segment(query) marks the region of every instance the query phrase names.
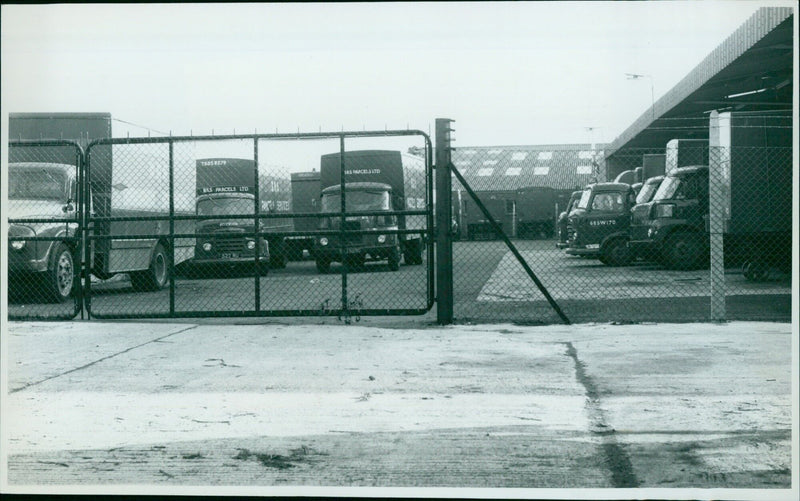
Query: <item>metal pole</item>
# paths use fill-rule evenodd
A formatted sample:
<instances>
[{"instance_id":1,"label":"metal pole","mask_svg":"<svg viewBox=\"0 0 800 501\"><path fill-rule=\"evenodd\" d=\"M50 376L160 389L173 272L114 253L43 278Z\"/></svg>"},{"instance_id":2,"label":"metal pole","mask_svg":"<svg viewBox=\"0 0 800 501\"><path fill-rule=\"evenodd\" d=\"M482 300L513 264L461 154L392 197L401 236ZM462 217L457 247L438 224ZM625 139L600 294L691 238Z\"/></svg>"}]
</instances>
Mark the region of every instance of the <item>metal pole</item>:
<instances>
[{"instance_id":1,"label":"metal pole","mask_svg":"<svg viewBox=\"0 0 800 501\"><path fill-rule=\"evenodd\" d=\"M169 305L170 311L170 315L174 315L175 309L175 264L174 266L175 252L174 205L174 143L170 139L169 146L169 216L170 250L172 254L172 259L169 259L170 289Z\"/></svg>"},{"instance_id":2,"label":"metal pole","mask_svg":"<svg viewBox=\"0 0 800 501\"><path fill-rule=\"evenodd\" d=\"M255 303L254 307L256 312L260 311L261 293L261 276L260 251L261 247L260 222L260 195L258 146L258 138L254 138L254 185L255 197L254 204L255 206L254 211L255 219L254 217L255 247ZM274 250L268 249L270 253Z\"/></svg>"},{"instance_id":3,"label":"metal pole","mask_svg":"<svg viewBox=\"0 0 800 501\"><path fill-rule=\"evenodd\" d=\"M342 270L342 292L341 307L345 317L348 318L348 313L349 309L348 302L348 294L347 290L348 284L348 267L345 240L345 223L346 219L345 215L346 209L345 172L345 136L340 134L340 226L339 239Z\"/></svg>"},{"instance_id":4,"label":"metal pole","mask_svg":"<svg viewBox=\"0 0 800 501\"><path fill-rule=\"evenodd\" d=\"M709 217L710 273L710 316L712 321L726 321L726 288L724 272L724 244L723 240L724 226L724 209L726 197L724 192L725 166L729 153L723 145L731 144L729 138L720 137L724 132L718 112L713 110L710 117L709 154L709 184L708 189Z\"/></svg>"},{"instance_id":5,"label":"metal pole","mask_svg":"<svg viewBox=\"0 0 800 501\"><path fill-rule=\"evenodd\" d=\"M436 223L435 227L436 243L436 278L437 322L442 325L452 324L454 300L453 295L453 273L452 250L451 221L452 216L451 197L451 177L450 173L451 131L450 125L453 120L447 119L436 119L435 177L436 196L435 207Z\"/></svg>"}]
</instances>

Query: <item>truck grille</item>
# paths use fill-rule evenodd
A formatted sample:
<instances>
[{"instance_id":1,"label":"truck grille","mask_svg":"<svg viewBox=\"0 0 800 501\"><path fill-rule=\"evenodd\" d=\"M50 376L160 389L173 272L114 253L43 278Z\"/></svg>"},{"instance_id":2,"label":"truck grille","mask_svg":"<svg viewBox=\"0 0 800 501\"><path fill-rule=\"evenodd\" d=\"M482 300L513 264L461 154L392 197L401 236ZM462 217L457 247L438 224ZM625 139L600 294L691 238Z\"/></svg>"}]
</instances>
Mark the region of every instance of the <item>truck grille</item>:
<instances>
[{"instance_id":1,"label":"truck grille","mask_svg":"<svg viewBox=\"0 0 800 501\"><path fill-rule=\"evenodd\" d=\"M347 233L345 235L345 245L352 244L357 245L361 243L362 238L362 234L353 234L349 233L351 231L357 231L361 230L361 221L344 221L344 229Z\"/></svg>"},{"instance_id":2,"label":"truck grille","mask_svg":"<svg viewBox=\"0 0 800 501\"><path fill-rule=\"evenodd\" d=\"M244 243L244 236L238 236L236 237L216 237L214 241L214 248L219 252L241 252L245 250Z\"/></svg>"},{"instance_id":3,"label":"truck grille","mask_svg":"<svg viewBox=\"0 0 800 501\"><path fill-rule=\"evenodd\" d=\"M631 222L632 225L639 225L644 224L647 218L648 213L649 209L649 205L645 206L635 206L632 211L632 215Z\"/></svg>"},{"instance_id":4,"label":"truck grille","mask_svg":"<svg viewBox=\"0 0 800 501\"><path fill-rule=\"evenodd\" d=\"M573 225L570 223L568 223L566 229L566 242L570 242L574 240L575 231Z\"/></svg>"}]
</instances>

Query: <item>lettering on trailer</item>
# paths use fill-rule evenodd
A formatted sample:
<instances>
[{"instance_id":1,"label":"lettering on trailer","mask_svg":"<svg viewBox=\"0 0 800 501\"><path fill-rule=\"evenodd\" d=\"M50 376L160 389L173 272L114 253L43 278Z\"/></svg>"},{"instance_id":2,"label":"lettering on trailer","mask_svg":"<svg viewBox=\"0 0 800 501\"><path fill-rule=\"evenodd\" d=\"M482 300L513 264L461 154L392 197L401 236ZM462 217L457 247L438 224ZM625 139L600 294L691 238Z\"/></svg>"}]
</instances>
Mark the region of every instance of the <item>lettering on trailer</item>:
<instances>
[{"instance_id":1,"label":"lettering on trailer","mask_svg":"<svg viewBox=\"0 0 800 501\"><path fill-rule=\"evenodd\" d=\"M227 161L225 160L215 160L211 161L200 161L200 165L207 166L218 166L227 165Z\"/></svg>"},{"instance_id":2,"label":"lettering on trailer","mask_svg":"<svg viewBox=\"0 0 800 501\"><path fill-rule=\"evenodd\" d=\"M616 220L598 220L594 221L590 221L589 224L591 226L610 226L615 225L617 224Z\"/></svg>"},{"instance_id":3,"label":"lettering on trailer","mask_svg":"<svg viewBox=\"0 0 800 501\"><path fill-rule=\"evenodd\" d=\"M346 175L360 175L377 174L381 173L380 169L346 169L345 172Z\"/></svg>"},{"instance_id":4,"label":"lettering on trailer","mask_svg":"<svg viewBox=\"0 0 800 501\"><path fill-rule=\"evenodd\" d=\"M201 194L224 193L224 192L231 193L250 193L250 186L218 186L216 187L205 187L197 189L197 194Z\"/></svg>"}]
</instances>

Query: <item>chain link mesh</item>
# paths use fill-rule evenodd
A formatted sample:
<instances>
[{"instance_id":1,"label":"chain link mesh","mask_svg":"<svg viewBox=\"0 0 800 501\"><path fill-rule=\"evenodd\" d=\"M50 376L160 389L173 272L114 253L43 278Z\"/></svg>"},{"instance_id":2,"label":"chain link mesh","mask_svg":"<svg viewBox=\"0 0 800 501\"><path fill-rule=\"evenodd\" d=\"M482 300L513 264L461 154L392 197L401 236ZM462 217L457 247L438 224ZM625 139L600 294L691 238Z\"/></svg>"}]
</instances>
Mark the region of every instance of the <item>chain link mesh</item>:
<instances>
[{"instance_id":1,"label":"chain link mesh","mask_svg":"<svg viewBox=\"0 0 800 501\"><path fill-rule=\"evenodd\" d=\"M81 149L75 144L10 145L9 200L9 318L73 318L81 309L81 292L91 316L100 318L160 316L325 315L351 316L426 312L433 303L431 183L427 137L421 134L343 135L245 136L106 140L87 149L87 177L91 190L86 291L78 287L82 255L75 231L79 221L64 209L79 202ZM562 319L498 233L507 236L553 300L571 322L626 322L755 319L786 320L791 315L792 157L790 123L778 117L769 135L752 133L765 127L751 117L708 141L671 141L665 149L625 149L606 159L603 150L592 145L457 148L451 160L481 204L454 178L450 232L453 237L454 317L457 322L560 323ZM402 194L381 169L391 163L402 164ZM21 269L19 255L36 251L39 268ZM341 196L341 169L349 183L362 183L360 189ZM374 174L394 187L391 196L372 185ZM45 232L45 226L72 230L67 237ZM47 186L62 190L46 202ZM72 278L72 289L63 295L64 279ZM46 165L66 162L58 173ZM25 222L29 217L46 217L46 222Z\"/></svg>"},{"instance_id":2,"label":"chain link mesh","mask_svg":"<svg viewBox=\"0 0 800 501\"><path fill-rule=\"evenodd\" d=\"M162 316L245 315L337 315L346 317L380 313L426 311L432 301L428 261L430 180L424 135L380 136L292 137L187 138L114 144L103 151L104 143L90 148L90 181L95 187L110 186L108 216L94 214L93 223L105 227L92 238L104 268L93 275L88 304L93 318ZM342 168L347 182L345 227L341 225L339 178ZM333 192L323 195L322 189L334 184ZM345 151L343 163L339 161L342 145Z\"/></svg>"},{"instance_id":3,"label":"chain link mesh","mask_svg":"<svg viewBox=\"0 0 800 501\"><path fill-rule=\"evenodd\" d=\"M791 147L771 146L709 148L707 141L672 145L674 150L628 149L609 159L587 145L454 149L453 164L571 322L704 321L726 319L785 319L791 318L791 258L792 184ZM454 246L454 317L456 322L558 323L562 321L468 193L454 178L453 213L458 229ZM663 179L664 175L680 171L683 177ZM709 234L710 224L718 220L718 227Z\"/></svg>"}]
</instances>

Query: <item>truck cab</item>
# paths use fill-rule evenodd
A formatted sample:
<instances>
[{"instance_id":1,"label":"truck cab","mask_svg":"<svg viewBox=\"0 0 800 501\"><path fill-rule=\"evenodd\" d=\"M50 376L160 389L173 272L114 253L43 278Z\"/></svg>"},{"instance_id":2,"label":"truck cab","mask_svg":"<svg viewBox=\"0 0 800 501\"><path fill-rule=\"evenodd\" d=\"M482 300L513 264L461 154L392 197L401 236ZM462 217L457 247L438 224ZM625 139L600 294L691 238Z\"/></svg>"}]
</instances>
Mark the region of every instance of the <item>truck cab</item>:
<instances>
[{"instance_id":1,"label":"truck cab","mask_svg":"<svg viewBox=\"0 0 800 501\"><path fill-rule=\"evenodd\" d=\"M317 269L322 273L328 272L331 262L335 261L354 266L361 266L367 261L387 259L389 270L398 271L401 251L397 233L382 233L398 230L397 216L380 213L393 211L392 190L388 184L369 182L355 182L345 185L345 211L352 214L346 217L342 228L339 214L341 210L341 187L336 185L323 189L321 195L321 213L328 213L328 217L320 218L320 230L344 231L344 235L338 232L316 237L314 253ZM372 231L372 233L355 233L363 231Z\"/></svg>"},{"instance_id":2,"label":"truck cab","mask_svg":"<svg viewBox=\"0 0 800 501\"><path fill-rule=\"evenodd\" d=\"M692 269L701 265L703 261L702 257L708 254L708 241L706 231L706 226L708 211L708 166L697 165L673 169L663 180L650 202L637 205L632 212L630 247L633 253L639 255L654 255L670 269Z\"/></svg>"},{"instance_id":3,"label":"truck cab","mask_svg":"<svg viewBox=\"0 0 800 501\"><path fill-rule=\"evenodd\" d=\"M584 189L575 207L567 218L567 244L566 253L570 255L595 257L605 264L613 266L627 265L632 258L627 245L629 237L630 211L635 199L634 192L629 184L611 182L591 184Z\"/></svg>"},{"instance_id":4,"label":"truck cab","mask_svg":"<svg viewBox=\"0 0 800 501\"><path fill-rule=\"evenodd\" d=\"M41 240L15 240L9 242L8 255L8 272L10 280L17 280L25 276L35 275L42 279L47 298L55 302L65 302L73 292L78 276L76 264L79 247L77 239L78 224L76 170L74 165L38 162L8 163L9 172L8 189L9 204L6 212L9 219L53 219L45 222L9 224L8 237L55 238L51 241Z\"/></svg>"},{"instance_id":5,"label":"truck cab","mask_svg":"<svg viewBox=\"0 0 800 501\"><path fill-rule=\"evenodd\" d=\"M254 198L251 193L219 193L197 196L196 211L198 216L216 216L212 219L199 220L196 226L197 240L194 265L225 264L235 265L253 263L257 248L262 259L260 272L265 274L268 268L269 250L267 242L264 238L255 239L253 220L225 217L235 215L254 215Z\"/></svg>"},{"instance_id":6,"label":"truck cab","mask_svg":"<svg viewBox=\"0 0 800 501\"><path fill-rule=\"evenodd\" d=\"M572 210L580 199L583 191L574 191L571 195L564 211L559 214L557 222L558 227L557 231L558 233L558 241L555 246L560 249L563 249L567 247L567 227L568 217Z\"/></svg>"}]
</instances>

